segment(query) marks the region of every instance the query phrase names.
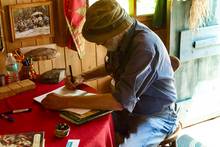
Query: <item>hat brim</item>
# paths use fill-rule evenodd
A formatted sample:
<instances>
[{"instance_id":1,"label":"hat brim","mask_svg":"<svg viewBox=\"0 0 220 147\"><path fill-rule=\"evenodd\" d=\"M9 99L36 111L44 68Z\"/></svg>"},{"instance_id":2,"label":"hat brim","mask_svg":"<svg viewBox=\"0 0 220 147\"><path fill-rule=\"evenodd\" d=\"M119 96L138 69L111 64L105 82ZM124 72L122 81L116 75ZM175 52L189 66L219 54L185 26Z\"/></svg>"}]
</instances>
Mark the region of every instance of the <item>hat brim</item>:
<instances>
[{"instance_id":1,"label":"hat brim","mask_svg":"<svg viewBox=\"0 0 220 147\"><path fill-rule=\"evenodd\" d=\"M106 32L102 32L102 33L95 32L91 33L87 28L89 28L88 24L85 21L85 23L82 30L82 34L85 39L90 42L99 43L101 43L109 39L110 39L119 34L125 30L134 23L134 19L131 18L128 22L128 20L120 25L113 29L106 30Z\"/></svg>"}]
</instances>

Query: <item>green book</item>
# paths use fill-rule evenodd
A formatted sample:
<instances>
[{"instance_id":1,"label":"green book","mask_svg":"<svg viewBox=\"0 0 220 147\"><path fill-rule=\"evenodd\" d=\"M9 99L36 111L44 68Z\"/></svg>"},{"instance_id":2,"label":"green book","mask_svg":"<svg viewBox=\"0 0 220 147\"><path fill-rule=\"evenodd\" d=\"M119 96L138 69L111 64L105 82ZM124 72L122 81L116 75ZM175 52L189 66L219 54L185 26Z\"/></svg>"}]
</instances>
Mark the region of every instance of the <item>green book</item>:
<instances>
[{"instance_id":1,"label":"green book","mask_svg":"<svg viewBox=\"0 0 220 147\"><path fill-rule=\"evenodd\" d=\"M111 110L92 110L84 114L80 115L72 112L66 111L61 111L60 113L60 117L61 117L75 124L79 125L87 122L100 117L110 113L113 111Z\"/></svg>"}]
</instances>

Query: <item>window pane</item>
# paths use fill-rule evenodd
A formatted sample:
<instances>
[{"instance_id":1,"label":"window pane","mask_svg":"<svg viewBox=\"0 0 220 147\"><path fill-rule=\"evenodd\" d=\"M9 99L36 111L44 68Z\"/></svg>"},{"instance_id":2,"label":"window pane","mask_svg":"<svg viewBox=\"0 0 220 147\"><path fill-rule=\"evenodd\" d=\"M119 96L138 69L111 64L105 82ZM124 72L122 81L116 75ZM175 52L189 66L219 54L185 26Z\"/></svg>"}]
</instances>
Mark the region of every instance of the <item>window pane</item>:
<instances>
[{"instance_id":1,"label":"window pane","mask_svg":"<svg viewBox=\"0 0 220 147\"><path fill-rule=\"evenodd\" d=\"M124 8L126 12L130 14L129 9L129 0L117 0L118 3Z\"/></svg>"},{"instance_id":2,"label":"window pane","mask_svg":"<svg viewBox=\"0 0 220 147\"><path fill-rule=\"evenodd\" d=\"M129 0L117 0L117 1L126 11L126 12L130 14L129 11ZM89 4L90 7L94 2L98 1L96 0L88 0Z\"/></svg>"},{"instance_id":3,"label":"window pane","mask_svg":"<svg viewBox=\"0 0 220 147\"><path fill-rule=\"evenodd\" d=\"M156 4L156 0L137 0L137 10L136 8L137 12L137 16L141 15L152 14L154 13Z\"/></svg>"},{"instance_id":4,"label":"window pane","mask_svg":"<svg viewBox=\"0 0 220 147\"><path fill-rule=\"evenodd\" d=\"M89 6L90 6L95 2L98 0L88 0Z\"/></svg>"}]
</instances>

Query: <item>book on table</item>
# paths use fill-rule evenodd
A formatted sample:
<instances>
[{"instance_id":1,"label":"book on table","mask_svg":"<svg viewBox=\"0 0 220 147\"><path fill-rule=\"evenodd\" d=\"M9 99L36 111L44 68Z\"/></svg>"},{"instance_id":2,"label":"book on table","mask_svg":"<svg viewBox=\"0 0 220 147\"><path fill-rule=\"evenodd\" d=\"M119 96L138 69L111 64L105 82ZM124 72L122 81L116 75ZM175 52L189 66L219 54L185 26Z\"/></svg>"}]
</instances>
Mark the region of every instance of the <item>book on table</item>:
<instances>
[{"instance_id":1,"label":"book on table","mask_svg":"<svg viewBox=\"0 0 220 147\"><path fill-rule=\"evenodd\" d=\"M68 108L60 110L60 117L61 117L76 124L82 124L91 120L95 119L112 112L111 110L95 110L87 109L71 108ZM61 87L56 89L52 91L34 98L34 100L40 103L45 98L47 94L52 93L61 94L59 95L68 96L80 96L96 95L93 93L89 93L85 91L77 89L75 90L70 90L68 89L64 86Z\"/></svg>"},{"instance_id":2,"label":"book on table","mask_svg":"<svg viewBox=\"0 0 220 147\"><path fill-rule=\"evenodd\" d=\"M44 147L45 142L44 135L44 131L36 132L37 131L34 131L30 132L23 132L11 134L8 134L0 135L0 147Z\"/></svg>"},{"instance_id":3,"label":"book on table","mask_svg":"<svg viewBox=\"0 0 220 147\"><path fill-rule=\"evenodd\" d=\"M113 111L110 110L91 110L91 111L81 114L73 113L75 112L65 111L61 111L60 113L60 117L61 117L75 124L79 125L87 122L100 117L110 113Z\"/></svg>"}]
</instances>

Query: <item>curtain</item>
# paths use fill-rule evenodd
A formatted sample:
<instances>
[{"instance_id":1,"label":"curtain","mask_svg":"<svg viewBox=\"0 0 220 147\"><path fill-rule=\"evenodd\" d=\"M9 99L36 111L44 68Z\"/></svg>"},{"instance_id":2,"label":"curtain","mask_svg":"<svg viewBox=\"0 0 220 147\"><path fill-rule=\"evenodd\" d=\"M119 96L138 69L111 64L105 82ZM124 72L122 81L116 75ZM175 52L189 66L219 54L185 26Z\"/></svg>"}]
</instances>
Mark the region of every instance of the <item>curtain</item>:
<instances>
[{"instance_id":1,"label":"curtain","mask_svg":"<svg viewBox=\"0 0 220 147\"><path fill-rule=\"evenodd\" d=\"M86 5L86 0L64 0L64 13L66 21L70 34L70 36L67 42L67 46L72 49L77 51L80 59L82 59L85 54L85 47L84 49L85 44L85 40L82 35L81 30L82 32L82 27L84 23L85 19Z\"/></svg>"},{"instance_id":2,"label":"curtain","mask_svg":"<svg viewBox=\"0 0 220 147\"><path fill-rule=\"evenodd\" d=\"M159 28L165 25L166 21L166 6L167 0L157 0L156 5L155 11L153 17L153 26L157 28Z\"/></svg>"}]
</instances>

